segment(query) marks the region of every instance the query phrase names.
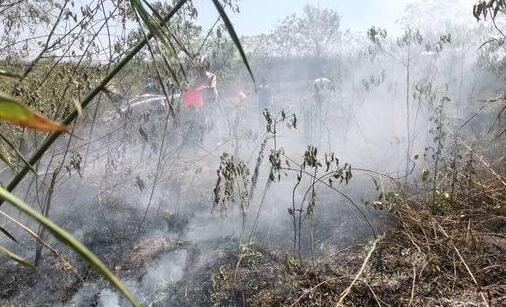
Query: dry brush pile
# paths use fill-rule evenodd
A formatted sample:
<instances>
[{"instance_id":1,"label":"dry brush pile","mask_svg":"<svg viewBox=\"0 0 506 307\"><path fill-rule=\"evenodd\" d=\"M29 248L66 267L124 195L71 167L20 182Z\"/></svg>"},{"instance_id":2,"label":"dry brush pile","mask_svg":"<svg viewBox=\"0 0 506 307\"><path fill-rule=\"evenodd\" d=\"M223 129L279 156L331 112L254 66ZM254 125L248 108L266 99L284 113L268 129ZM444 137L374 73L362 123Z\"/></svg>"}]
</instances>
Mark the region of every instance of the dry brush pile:
<instances>
[{"instance_id":1,"label":"dry brush pile","mask_svg":"<svg viewBox=\"0 0 506 307\"><path fill-rule=\"evenodd\" d=\"M220 264L211 277L212 299L215 305L224 306L243 304L250 306L338 306L395 305L412 306L416 305L459 306L500 306L506 302L506 239L504 235L506 224L506 182L503 173L496 170L505 168L501 158L491 165L481 156L468 150L460 166L442 170L435 193L429 188L406 192L400 184L391 185L390 192L384 192L385 187L378 183L379 198L371 204L377 208L388 211L394 221L393 226L385 235L368 244L360 244L339 250L335 247L327 248L318 259L301 264L291 253L267 251L257 247L252 243L240 245L238 251L232 251L221 260Z\"/></svg>"}]
</instances>

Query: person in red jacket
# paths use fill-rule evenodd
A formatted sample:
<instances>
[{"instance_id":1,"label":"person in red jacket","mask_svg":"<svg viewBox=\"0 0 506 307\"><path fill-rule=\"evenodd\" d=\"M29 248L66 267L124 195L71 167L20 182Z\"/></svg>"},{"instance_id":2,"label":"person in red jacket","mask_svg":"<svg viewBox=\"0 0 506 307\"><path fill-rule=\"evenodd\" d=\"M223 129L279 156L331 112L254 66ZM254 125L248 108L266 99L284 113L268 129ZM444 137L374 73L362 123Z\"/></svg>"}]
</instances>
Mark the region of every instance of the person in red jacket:
<instances>
[{"instance_id":1,"label":"person in red jacket","mask_svg":"<svg viewBox=\"0 0 506 307\"><path fill-rule=\"evenodd\" d=\"M199 69L195 78L191 83L190 89L183 93L183 99L187 112L186 130L184 134L185 142L196 143L203 143L204 136L212 127L212 122L210 119L212 108L217 105L218 93L216 87L216 75L204 69Z\"/></svg>"},{"instance_id":2,"label":"person in red jacket","mask_svg":"<svg viewBox=\"0 0 506 307\"><path fill-rule=\"evenodd\" d=\"M185 105L188 109L195 108L199 108L205 105L213 104L217 102L218 93L216 89L216 75L207 71L203 69L198 71L198 73L190 89L183 94Z\"/></svg>"}]
</instances>

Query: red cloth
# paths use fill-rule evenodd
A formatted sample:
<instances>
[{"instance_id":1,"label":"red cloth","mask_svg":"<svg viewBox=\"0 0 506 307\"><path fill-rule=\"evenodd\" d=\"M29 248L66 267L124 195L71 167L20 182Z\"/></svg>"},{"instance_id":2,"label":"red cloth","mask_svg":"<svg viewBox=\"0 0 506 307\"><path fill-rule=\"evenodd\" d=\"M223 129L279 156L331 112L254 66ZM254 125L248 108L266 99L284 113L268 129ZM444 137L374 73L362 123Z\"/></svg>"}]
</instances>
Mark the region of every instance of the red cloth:
<instances>
[{"instance_id":1,"label":"red cloth","mask_svg":"<svg viewBox=\"0 0 506 307\"><path fill-rule=\"evenodd\" d=\"M202 91L201 89L191 89L183 93L183 98L184 104L187 109L194 108L198 108L203 106L204 104L203 98Z\"/></svg>"}]
</instances>

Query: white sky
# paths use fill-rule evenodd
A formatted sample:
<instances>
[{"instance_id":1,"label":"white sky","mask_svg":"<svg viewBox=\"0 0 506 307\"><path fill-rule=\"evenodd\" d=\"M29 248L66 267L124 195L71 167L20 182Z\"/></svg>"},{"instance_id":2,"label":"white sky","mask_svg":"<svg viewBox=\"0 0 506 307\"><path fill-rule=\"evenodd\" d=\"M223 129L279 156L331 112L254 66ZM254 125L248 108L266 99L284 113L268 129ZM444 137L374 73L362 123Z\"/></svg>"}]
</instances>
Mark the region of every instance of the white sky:
<instances>
[{"instance_id":1,"label":"white sky","mask_svg":"<svg viewBox=\"0 0 506 307\"><path fill-rule=\"evenodd\" d=\"M229 15L239 35L252 35L270 32L284 17L294 13L301 13L304 6L308 4L336 10L341 17L342 30L349 29L356 32L365 31L372 26L378 26L387 29L389 33L398 34L402 31L397 23L404 15L405 10L408 5L418 4L420 11L425 11L425 17L422 21L426 26L426 22L436 23L436 19L450 19L454 21L462 19L466 22L473 22L472 5L480 0L239 0L240 14L234 14L229 11ZM199 12L198 23L208 29L216 20L218 15L211 0L193 0ZM76 3L90 1L88 0L76 0ZM173 0L160 0L171 2ZM415 9L415 19L417 14ZM436 10L430 8L437 8Z\"/></svg>"},{"instance_id":2,"label":"white sky","mask_svg":"<svg viewBox=\"0 0 506 307\"><path fill-rule=\"evenodd\" d=\"M284 17L293 13L300 13L305 5L309 4L319 6L323 8L331 8L339 12L342 19L343 29L349 29L358 31L365 30L373 25L391 28L395 25L395 21L401 16L407 4L414 0L241 0L239 3L241 11L240 14L230 16L233 22L237 32L241 35L251 35L269 32ZM194 2L200 9L200 19L204 25L208 25L214 21L217 15L215 11L209 4L212 1L206 0L195 0Z\"/></svg>"},{"instance_id":3,"label":"white sky","mask_svg":"<svg viewBox=\"0 0 506 307\"><path fill-rule=\"evenodd\" d=\"M466 18L472 21L472 4L478 0L428 0L422 1L418 0L239 0L241 14L229 14L239 35L251 35L270 32L283 17L295 13L300 13L305 4L309 4L319 6L323 8L331 8L337 11L341 17L342 26L343 30L349 29L353 31L365 31L373 25L388 29L390 33L396 33L400 29L396 26L398 20L402 17L407 5L418 2L423 4L447 6L447 12L450 16L457 6L459 12L464 12ZM193 0L200 13L199 22L206 27L211 25L217 19L217 14L210 0Z\"/></svg>"}]
</instances>

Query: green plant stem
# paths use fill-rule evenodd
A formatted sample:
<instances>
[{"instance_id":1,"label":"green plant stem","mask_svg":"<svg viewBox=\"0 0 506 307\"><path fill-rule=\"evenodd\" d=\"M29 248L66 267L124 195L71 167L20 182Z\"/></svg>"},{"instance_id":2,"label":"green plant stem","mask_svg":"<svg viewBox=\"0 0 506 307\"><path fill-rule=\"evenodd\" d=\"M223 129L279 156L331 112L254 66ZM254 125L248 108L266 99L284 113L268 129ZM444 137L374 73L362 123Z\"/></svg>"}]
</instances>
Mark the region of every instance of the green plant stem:
<instances>
[{"instance_id":1,"label":"green plant stem","mask_svg":"<svg viewBox=\"0 0 506 307\"><path fill-rule=\"evenodd\" d=\"M22 265L34 268L33 262L32 264L30 261L26 260L19 256L15 254L9 250L4 247L0 246L0 254L2 254L7 257L17 262Z\"/></svg>"}]
</instances>

